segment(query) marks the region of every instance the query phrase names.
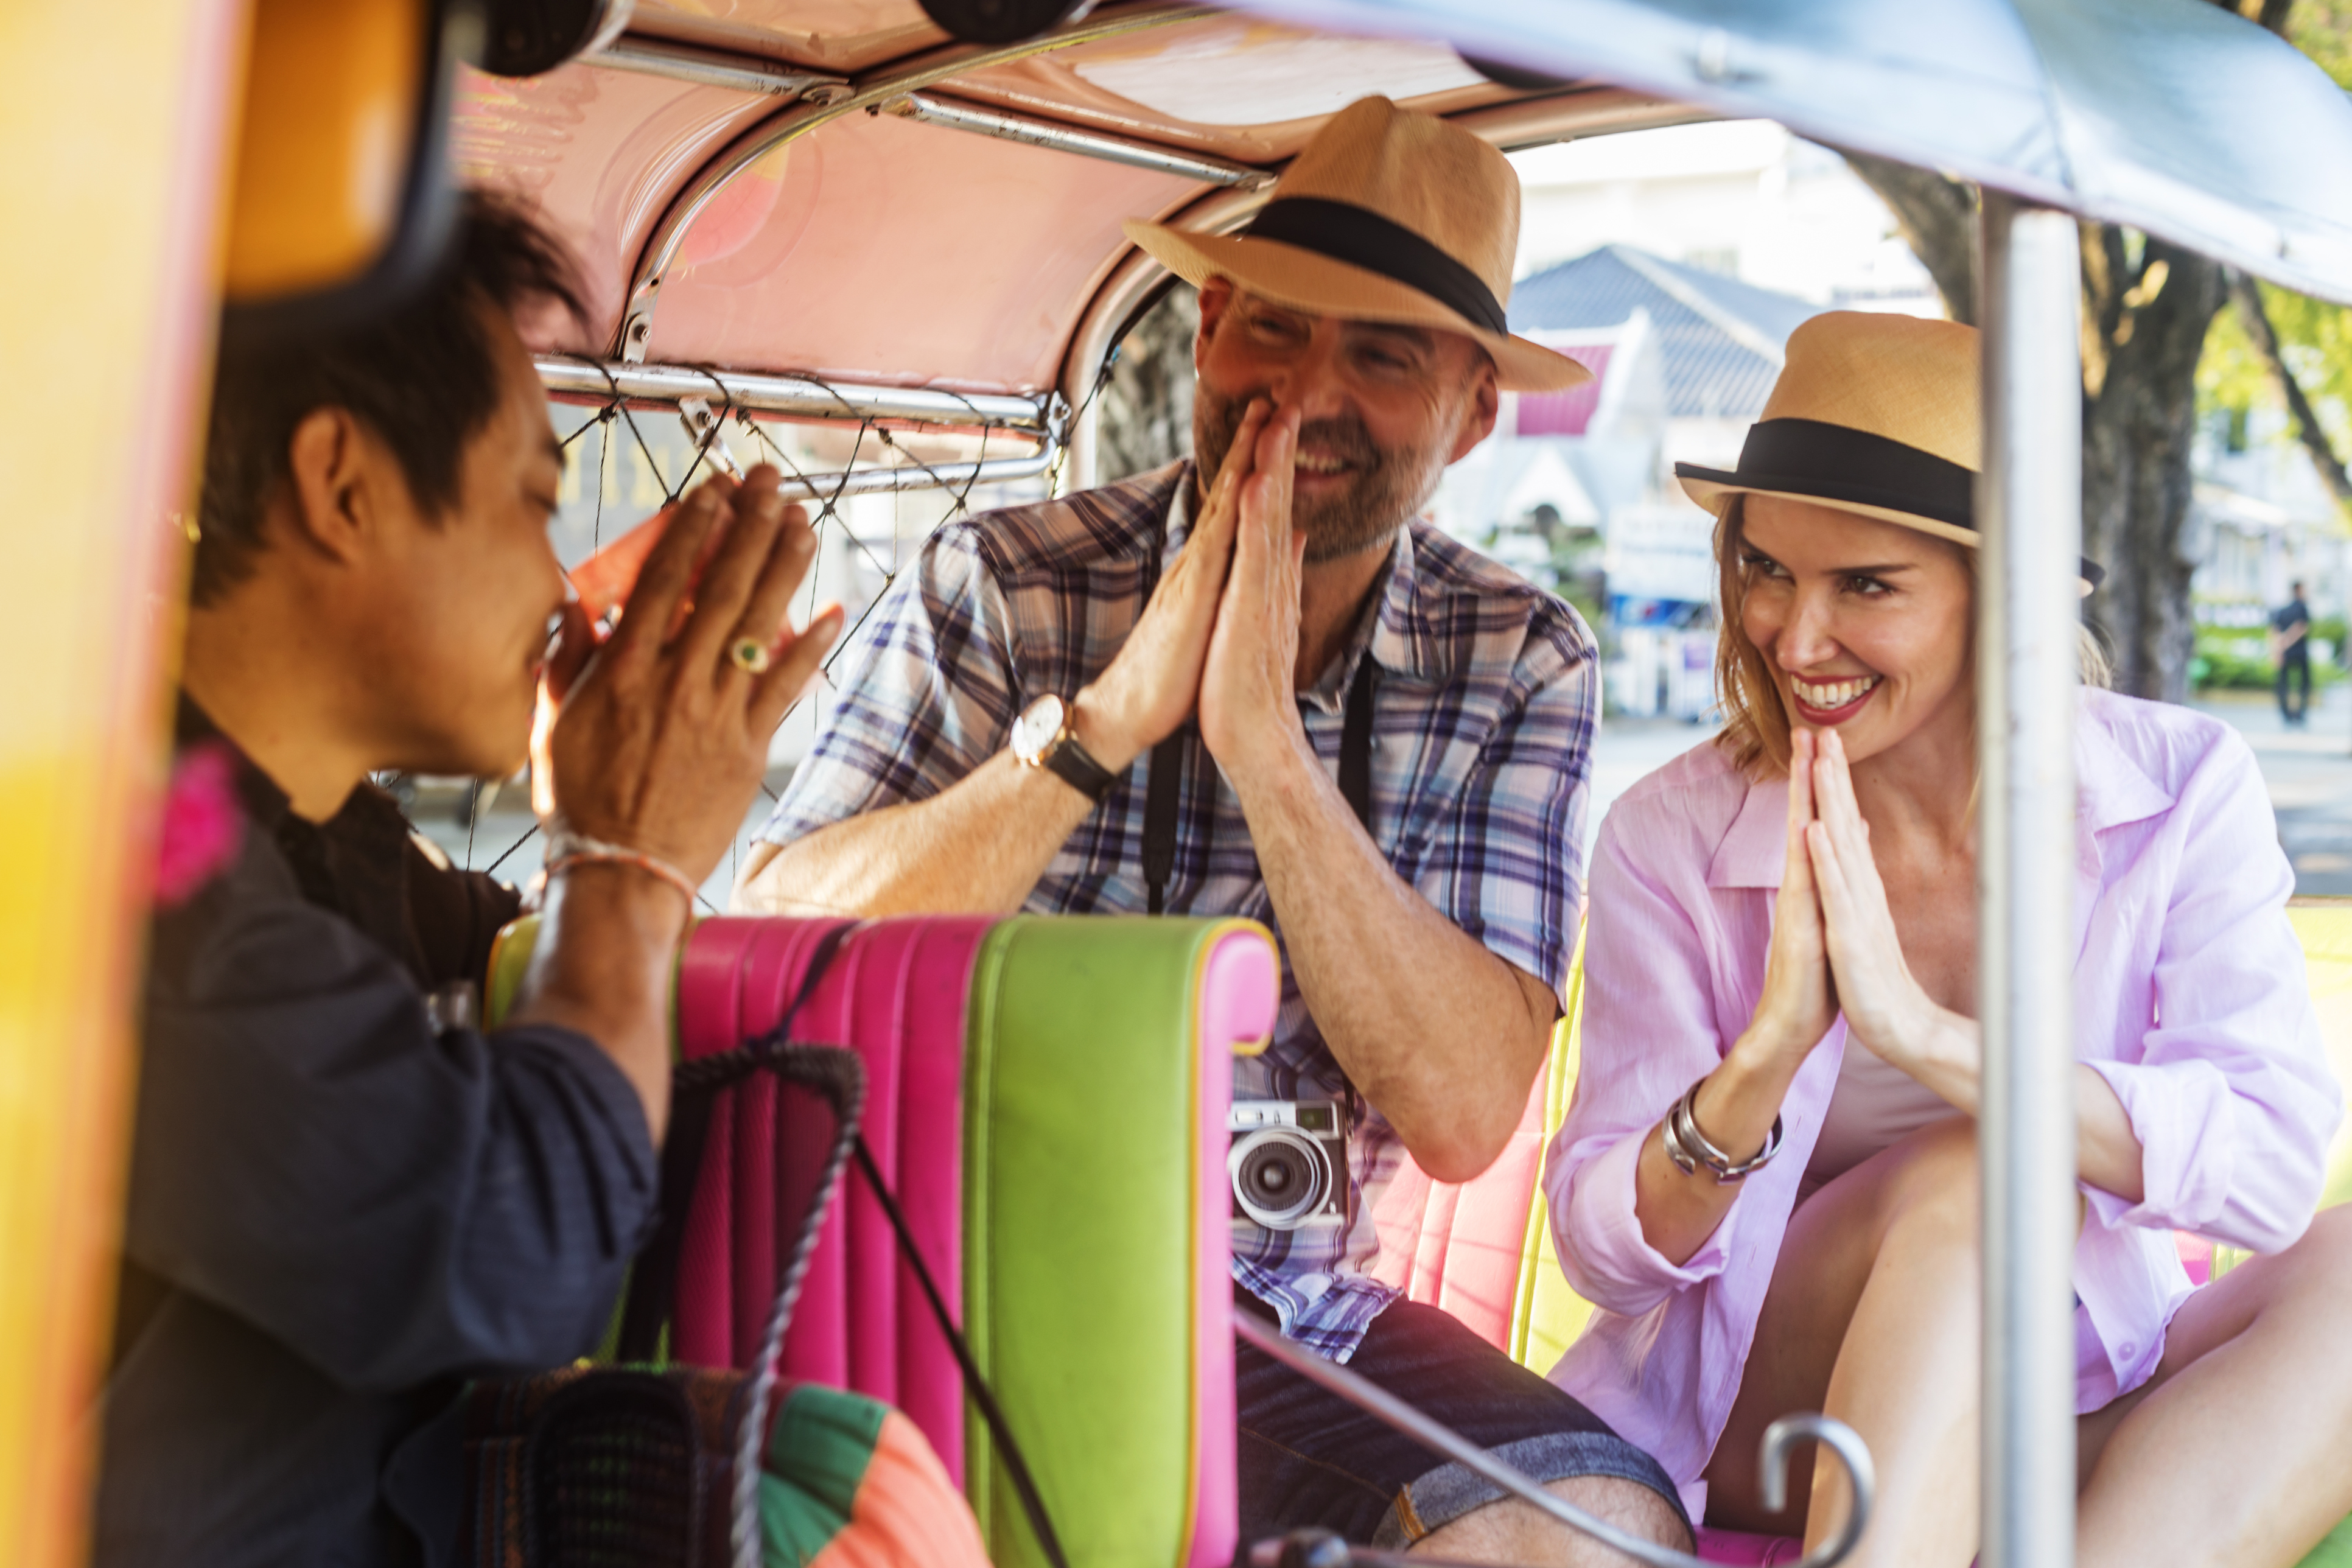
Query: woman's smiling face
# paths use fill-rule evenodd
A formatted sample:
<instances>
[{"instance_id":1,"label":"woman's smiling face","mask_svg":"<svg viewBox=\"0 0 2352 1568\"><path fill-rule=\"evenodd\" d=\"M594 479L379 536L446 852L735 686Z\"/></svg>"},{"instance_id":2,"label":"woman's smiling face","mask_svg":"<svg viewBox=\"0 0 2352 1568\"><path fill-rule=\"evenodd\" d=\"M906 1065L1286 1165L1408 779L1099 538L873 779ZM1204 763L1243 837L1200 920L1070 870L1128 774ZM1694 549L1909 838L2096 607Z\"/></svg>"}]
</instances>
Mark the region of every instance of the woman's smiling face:
<instances>
[{"instance_id":1,"label":"woman's smiling face","mask_svg":"<svg viewBox=\"0 0 2352 1568\"><path fill-rule=\"evenodd\" d=\"M1743 499L1739 544L1747 588L1741 606L1741 626L1771 668L1793 725L1815 731L1836 729L1853 762L1888 751L1916 733L1972 723L1971 658L1973 584L1961 546L1912 529L1788 497L1750 493Z\"/></svg>"}]
</instances>

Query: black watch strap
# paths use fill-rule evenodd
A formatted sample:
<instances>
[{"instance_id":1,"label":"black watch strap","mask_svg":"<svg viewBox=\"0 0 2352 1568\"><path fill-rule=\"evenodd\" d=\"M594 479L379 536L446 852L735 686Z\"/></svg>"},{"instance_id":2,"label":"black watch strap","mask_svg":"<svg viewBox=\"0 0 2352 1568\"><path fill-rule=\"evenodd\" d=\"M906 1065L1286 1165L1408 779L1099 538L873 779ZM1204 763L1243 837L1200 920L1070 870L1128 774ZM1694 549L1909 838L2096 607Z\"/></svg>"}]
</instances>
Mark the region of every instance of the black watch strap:
<instances>
[{"instance_id":1,"label":"black watch strap","mask_svg":"<svg viewBox=\"0 0 2352 1568\"><path fill-rule=\"evenodd\" d=\"M1041 759L1042 765L1072 785L1097 805L1105 798L1117 781L1117 775L1104 767L1085 750L1074 734L1066 731L1056 742L1048 749Z\"/></svg>"}]
</instances>

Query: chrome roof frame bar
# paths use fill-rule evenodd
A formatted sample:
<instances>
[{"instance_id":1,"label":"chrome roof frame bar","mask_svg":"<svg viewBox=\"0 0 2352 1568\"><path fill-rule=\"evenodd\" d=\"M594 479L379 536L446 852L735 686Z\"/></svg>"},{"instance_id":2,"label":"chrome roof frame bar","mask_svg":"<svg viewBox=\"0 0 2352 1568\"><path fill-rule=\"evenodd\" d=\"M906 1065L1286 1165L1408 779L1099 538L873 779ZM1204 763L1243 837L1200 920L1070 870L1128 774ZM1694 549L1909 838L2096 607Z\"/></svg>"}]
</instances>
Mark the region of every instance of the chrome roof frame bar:
<instances>
[{"instance_id":1,"label":"chrome roof frame bar","mask_svg":"<svg viewBox=\"0 0 2352 1568\"><path fill-rule=\"evenodd\" d=\"M1072 126L1056 121L970 105L926 94L909 93L880 104L880 111L901 119L1174 175L1213 185L1255 191L1270 187L1276 177L1272 172L1245 164L1171 149L1148 142Z\"/></svg>"},{"instance_id":2,"label":"chrome roof frame bar","mask_svg":"<svg viewBox=\"0 0 2352 1568\"><path fill-rule=\"evenodd\" d=\"M698 366L598 362L575 356L535 355L540 379L551 395L576 401L601 403L618 399L642 405L674 405L683 397L713 395L740 410L798 419L888 422L967 429L1006 428L1032 436L1053 436L1056 397L972 393L847 382L808 376L711 369Z\"/></svg>"},{"instance_id":3,"label":"chrome roof frame bar","mask_svg":"<svg viewBox=\"0 0 2352 1568\"><path fill-rule=\"evenodd\" d=\"M757 55L626 33L605 48L580 58L580 65L654 76L759 96L773 96L791 101L822 104L836 101L852 91L849 82L843 78L802 70L787 64Z\"/></svg>"},{"instance_id":4,"label":"chrome roof frame bar","mask_svg":"<svg viewBox=\"0 0 2352 1568\"><path fill-rule=\"evenodd\" d=\"M714 400L744 418L757 413L797 420L908 426L953 430L1002 430L1036 446L1027 452L974 461L908 464L786 476L781 489L787 497L825 502L847 496L936 489L960 489L1045 477L1062 458L1070 416L1058 392L1034 397L877 385L793 375L721 371L695 366L633 364L561 355L537 355L534 363L549 395L575 403L676 408L690 399Z\"/></svg>"}]
</instances>

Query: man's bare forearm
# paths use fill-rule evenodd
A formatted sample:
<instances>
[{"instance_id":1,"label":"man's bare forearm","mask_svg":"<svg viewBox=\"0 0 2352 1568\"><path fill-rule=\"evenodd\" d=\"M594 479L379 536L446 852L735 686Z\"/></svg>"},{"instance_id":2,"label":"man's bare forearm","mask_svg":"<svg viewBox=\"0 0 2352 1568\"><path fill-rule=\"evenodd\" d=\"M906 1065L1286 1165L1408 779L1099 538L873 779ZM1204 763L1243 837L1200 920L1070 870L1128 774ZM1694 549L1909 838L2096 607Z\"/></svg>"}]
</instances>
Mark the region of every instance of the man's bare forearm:
<instances>
[{"instance_id":1,"label":"man's bare forearm","mask_svg":"<svg viewBox=\"0 0 2352 1568\"><path fill-rule=\"evenodd\" d=\"M1061 778L1000 752L962 780L927 800L898 805L836 822L783 847L759 846L738 884L733 905L747 913L850 912L867 917L910 913L1009 913L1019 909L1069 835L1094 809L1093 803Z\"/></svg>"},{"instance_id":2,"label":"man's bare forearm","mask_svg":"<svg viewBox=\"0 0 2352 1568\"><path fill-rule=\"evenodd\" d=\"M1440 1181L1469 1180L1492 1163L1519 1122L1535 1074L1544 1059L1558 1001L1545 983L1528 976L1467 936L1394 874L1303 741L1296 752L1235 783L1294 973L1328 1046L1357 1088L1390 1121L1423 1170Z\"/></svg>"}]
</instances>

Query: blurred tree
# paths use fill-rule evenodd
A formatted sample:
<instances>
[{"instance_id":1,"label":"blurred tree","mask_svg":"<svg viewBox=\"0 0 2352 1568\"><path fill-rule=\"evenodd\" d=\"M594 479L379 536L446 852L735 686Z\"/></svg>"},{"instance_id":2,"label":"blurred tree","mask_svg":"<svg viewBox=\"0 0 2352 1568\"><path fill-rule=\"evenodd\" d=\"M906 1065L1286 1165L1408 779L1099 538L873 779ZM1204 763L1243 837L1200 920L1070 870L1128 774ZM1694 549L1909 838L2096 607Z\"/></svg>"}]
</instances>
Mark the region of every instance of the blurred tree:
<instances>
[{"instance_id":1,"label":"blurred tree","mask_svg":"<svg viewBox=\"0 0 2352 1568\"><path fill-rule=\"evenodd\" d=\"M2241 419L2256 405L2284 403L2297 438L2304 444L2340 506L2352 513L2352 480L2342 454L2352 447L2352 310L2235 274L2231 279L2234 312L2218 323L2208 340L2200 374L2200 396L2210 406L2227 410ZM2274 26L2269 9L2280 11L2276 26L2347 89L2352 91L2352 0L2266 0L2264 26Z\"/></svg>"},{"instance_id":2,"label":"blurred tree","mask_svg":"<svg viewBox=\"0 0 2352 1568\"><path fill-rule=\"evenodd\" d=\"M2231 279L2232 313L2217 322L2208 339L2198 375L2200 404L2227 412L2240 423L2254 406L2284 405L2294 435L2303 444L2340 509L2352 515L2352 478L2342 457L2352 429L2352 311L2233 273Z\"/></svg>"},{"instance_id":3,"label":"blurred tree","mask_svg":"<svg viewBox=\"0 0 2352 1568\"><path fill-rule=\"evenodd\" d=\"M2230 271L2214 261L2138 232L2086 222L2082 226L2084 405L2084 529L2086 552L2107 566L2109 577L2085 609L2113 642L2117 686L2134 695L2178 701L2186 696L2194 634L2189 596L2193 563L2183 550L2191 497L2190 445L2199 412L2199 371L2210 329L2232 293ZM1937 174L1851 153L1848 162L1890 206L1906 238L1934 279L1954 320L1977 321L1976 191ZM2352 86L2352 0L2212 0L2291 39L2346 86ZM2318 345L2321 323L2299 316L2279 335L2288 346ZM2284 375L2297 355L2284 346L2268 356ZM2265 301L2294 298L2266 290Z\"/></svg>"}]
</instances>

